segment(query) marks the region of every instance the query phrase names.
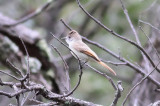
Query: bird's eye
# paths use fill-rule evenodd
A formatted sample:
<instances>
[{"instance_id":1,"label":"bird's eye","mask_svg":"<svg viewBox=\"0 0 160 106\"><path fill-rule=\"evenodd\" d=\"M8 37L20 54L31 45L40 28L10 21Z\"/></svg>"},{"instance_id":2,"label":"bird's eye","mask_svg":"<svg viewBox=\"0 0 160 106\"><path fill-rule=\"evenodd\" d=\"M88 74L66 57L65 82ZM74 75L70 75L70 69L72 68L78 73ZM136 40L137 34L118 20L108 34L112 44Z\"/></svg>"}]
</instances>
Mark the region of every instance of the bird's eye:
<instances>
[{"instance_id":1,"label":"bird's eye","mask_svg":"<svg viewBox=\"0 0 160 106\"><path fill-rule=\"evenodd\" d=\"M69 40L71 37L72 36L69 36Z\"/></svg>"}]
</instances>

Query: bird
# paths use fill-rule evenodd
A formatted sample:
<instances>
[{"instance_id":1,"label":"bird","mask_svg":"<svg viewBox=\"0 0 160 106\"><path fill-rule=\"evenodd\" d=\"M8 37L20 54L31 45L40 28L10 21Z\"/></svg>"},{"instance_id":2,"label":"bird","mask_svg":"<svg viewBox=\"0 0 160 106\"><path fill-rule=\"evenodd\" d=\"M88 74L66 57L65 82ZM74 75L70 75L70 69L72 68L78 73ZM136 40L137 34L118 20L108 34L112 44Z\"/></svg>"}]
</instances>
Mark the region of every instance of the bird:
<instances>
[{"instance_id":1,"label":"bird","mask_svg":"<svg viewBox=\"0 0 160 106\"><path fill-rule=\"evenodd\" d=\"M70 30L66 37L65 37L62 39L66 39L65 40L69 46L69 48L70 48L72 52L71 52L74 57L77 58L77 56L80 60L85 62L86 63L91 60L94 60L99 64L107 69L113 74L116 76L116 75L115 71L106 64L100 60L96 53L86 44L82 41L82 38L80 34L75 30L71 30L71 32ZM72 53L73 52L75 53Z\"/></svg>"}]
</instances>

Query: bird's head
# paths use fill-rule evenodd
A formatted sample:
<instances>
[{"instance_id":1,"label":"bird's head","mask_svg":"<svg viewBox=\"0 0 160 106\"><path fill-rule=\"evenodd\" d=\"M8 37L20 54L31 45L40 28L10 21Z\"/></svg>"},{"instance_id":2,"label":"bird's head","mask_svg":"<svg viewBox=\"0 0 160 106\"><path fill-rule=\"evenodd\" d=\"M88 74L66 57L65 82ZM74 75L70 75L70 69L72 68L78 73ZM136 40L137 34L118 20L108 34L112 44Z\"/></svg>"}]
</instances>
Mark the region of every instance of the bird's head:
<instances>
[{"instance_id":1,"label":"bird's head","mask_svg":"<svg viewBox=\"0 0 160 106\"><path fill-rule=\"evenodd\" d=\"M83 40L82 39L78 32L74 30L72 30L72 32L71 30L65 38L66 42L69 44L71 42L75 42Z\"/></svg>"}]
</instances>

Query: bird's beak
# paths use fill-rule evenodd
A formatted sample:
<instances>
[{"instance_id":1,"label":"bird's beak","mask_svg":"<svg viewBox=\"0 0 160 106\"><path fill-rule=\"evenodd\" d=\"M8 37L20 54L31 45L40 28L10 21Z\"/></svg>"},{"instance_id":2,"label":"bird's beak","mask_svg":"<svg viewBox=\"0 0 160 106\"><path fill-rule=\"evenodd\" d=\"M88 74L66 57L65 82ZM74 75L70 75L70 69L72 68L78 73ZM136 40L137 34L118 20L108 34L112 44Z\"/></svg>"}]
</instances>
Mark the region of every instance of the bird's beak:
<instances>
[{"instance_id":1,"label":"bird's beak","mask_svg":"<svg viewBox=\"0 0 160 106\"><path fill-rule=\"evenodd\" d=\"M62 37L61 39L65 40L67 37Z\"/></svg>"}]
</instances>

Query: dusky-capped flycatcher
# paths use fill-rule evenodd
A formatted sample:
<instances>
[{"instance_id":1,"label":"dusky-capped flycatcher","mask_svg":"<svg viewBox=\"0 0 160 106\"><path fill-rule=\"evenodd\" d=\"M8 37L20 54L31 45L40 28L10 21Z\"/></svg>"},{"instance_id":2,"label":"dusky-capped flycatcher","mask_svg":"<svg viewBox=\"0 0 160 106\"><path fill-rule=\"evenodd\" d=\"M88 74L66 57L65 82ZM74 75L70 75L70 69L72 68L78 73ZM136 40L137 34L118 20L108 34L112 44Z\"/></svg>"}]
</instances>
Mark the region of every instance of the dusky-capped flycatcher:
<instances>
[{"instance_id":1,"label":"dusky-capped flycatcher","mask_svg":"<svg viewBox=\"0 0 160 106\"><path fill-rule=\"evenodd\" d=\"M115 71L112 69L110 67L100 60L96 53L92 50L91 50L89 46L88 46L83 42L81 37L77 31L73 30L71 31L70 31L66 37L64 37L69 46L69 47L78 57L78 58L86 63L87 62L92 58L93 59L98 63L109 70L109 71L115 75L116 75ZM72 54L76 59L76 57L72 52Z\"/></svg>"}]
</instances>

